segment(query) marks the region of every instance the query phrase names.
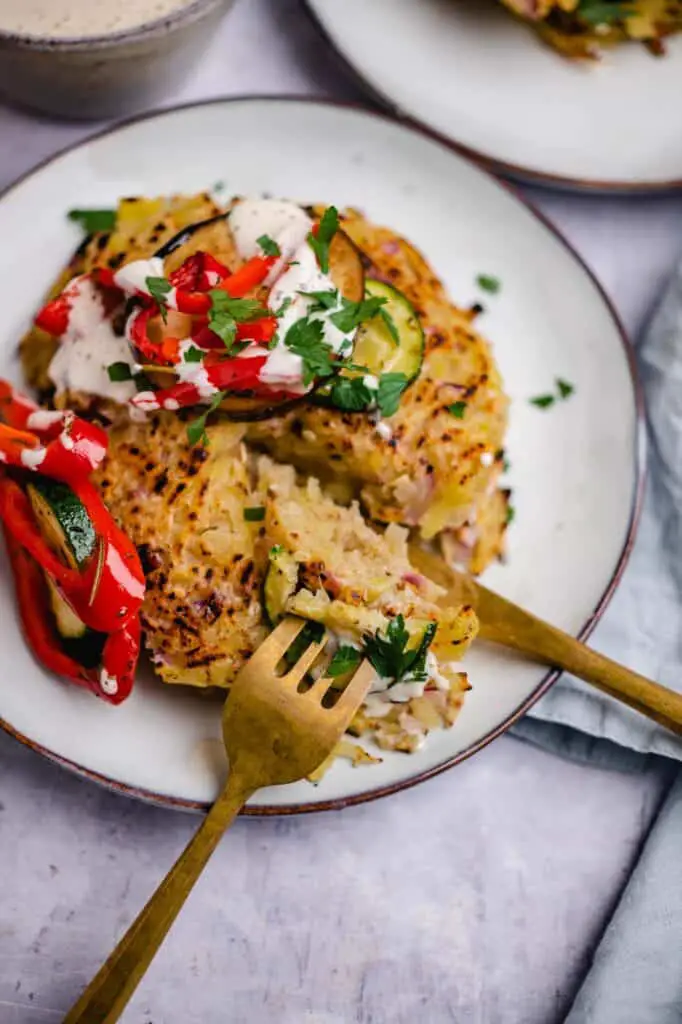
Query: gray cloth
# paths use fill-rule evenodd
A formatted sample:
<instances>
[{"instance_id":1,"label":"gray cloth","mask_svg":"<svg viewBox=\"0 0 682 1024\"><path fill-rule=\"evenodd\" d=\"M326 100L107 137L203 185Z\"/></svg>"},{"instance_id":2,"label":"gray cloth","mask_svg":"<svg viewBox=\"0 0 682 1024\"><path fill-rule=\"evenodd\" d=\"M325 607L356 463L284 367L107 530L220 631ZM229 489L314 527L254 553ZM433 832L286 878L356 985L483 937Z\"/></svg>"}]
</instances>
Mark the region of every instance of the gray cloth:
<instances>
[{"instance_id":1,"label":"gray cloth","mask_svg":"<svg viewBox=\"0 0 682 1024\"><path fill-rule=\"evenodd\" d=\"M621 586L591 641L595 648L669 687L682 691L682 265L676 271L637 352L646 394L650 432L647 487L639 535ZM672 784L631 877L594 956L592 965L565 1024L682 1024L682 770L671 764ZM682 762L682 740L574 679L564 676L515 729L520 738L543 745L564 756L623 770L640 770L644 755L656 754Z\"/></svg>"}]
</instances>

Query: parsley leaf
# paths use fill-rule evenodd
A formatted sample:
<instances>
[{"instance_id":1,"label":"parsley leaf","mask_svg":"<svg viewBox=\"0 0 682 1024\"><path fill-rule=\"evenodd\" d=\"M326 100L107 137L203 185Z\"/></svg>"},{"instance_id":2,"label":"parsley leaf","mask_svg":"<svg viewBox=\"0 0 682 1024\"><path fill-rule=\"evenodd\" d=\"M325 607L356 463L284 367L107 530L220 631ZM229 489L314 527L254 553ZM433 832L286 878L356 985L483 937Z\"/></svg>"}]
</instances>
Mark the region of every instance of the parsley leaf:
<instances>
[{"instance_id":1,"label":"parsley leaf","mask_svg":"<svg viewBox=\"0 0 682 1024\"><path fill-rule=\"evenodd\" d=\"M342 298L342 309L331 314L329 319L342 333L350 333L364 321L371 319L377 315L380 309L385 304L386 299L382 297L372 297L355 302Z\"/></svg>"},{"instance_id":2,"label":"parsley leaf","mask_svg":"<svg viewBox=\"0 0 682 1024\"><path fill-rule=\"evenodd\" d=\"M252 507L244 507L243 512L243 517L246 522L260 522L264 520L265 516L265 506L254 506Z\"/></svg>"},{"instance_id":3,"label":"parsley leaf","mask_svg":"<svg viewBox=\"0 0 682 1024\"><path fill-rule=\"evenodd\" d=\"M481 289L491 294L497 294L501 289L501 281L497 278L490 275L481 274L476 277L476 282Z\"/></svg>"},{"instance_id":4,"label":"parsley leaf","mask_svg":"<svg viewBox=\"0 0 682 1024\"><path fill-rule=\"evenodd\" d=\"M362 657L361 652L355 648L348 645L343 645L338 648L327 668L326 674L332 678L344 675L356 668L360 662Z\"/></svg>"},{"instance_id":5,"label":"parsley leaf","mask_svg":"<svg viewBox=\"0 0 682 1024\"><path fill-rule=\"evenodd\" d=\"M119 361L107 366L107 371L110 381L115 382L121 382L133 379L133 374L130 365L123 361Z\"/></svg>"},{"instance_id":6,"label":"parsley leaf","mask_svg":"<svg viewBox=\"0 0 682 1024\"><path fill-rule=\"evenodd\" d=\"M270 548L269 555L269 559L272 560L274 559L282 553L283 549L281 545L274 545Z\"/></svg>"},{"instance_id":7,"label":"parsley leaf","mask_svg":"<svg viewBox=\"0 0 682 1024\"><path fill-rule=\"evenodd\" d=\"M285 346L294 353L301 356L303 363L303 384L307 387L315 378L330 376L334 369L332 358L333 354L329 346L324 342L322 321L302 317L289 328L284 339Z\"/></svg>"},{"instance_id":8,"label":"parsley leaf","mask_svg":"<svg viewBox=\"0 0 682 1024\"><path fill-rule=\"evenodd\" d=\"M383 374L380 378L376 401L382 417L391 417L398 409L401 397L408 384L408 378L404 373L396 372Z\"/></svg>"},{"instance_id":9,"label":"parsley leaf","mask_svg":"<svg viewBox=\"0 0 682 1024\"><path fill-rule=\"evenodd\" d=\"M206 425L208 416L211 412L215 411L226 396L226 392L223 391L216 394L202 415L187 424L187 435L189 444L193 447L200 443L208 445L208 436L206 432Z\"/></svg>"},{"instance_id":10,"label":"parsley leaf","mask_svg":"<svg viewBox=\"0 0 682 1024\"><path fill-rule=\"evenodd\" d=\"M465 414L466 406L466 402L462 401L457 401L449 406L449 412L457 419L463 419Z\"/></svg>"},{"instance_id":11,"label":"parsley leaf","mask_svg":"<svg viewBox=\"0 0 682 1024\"><path fill-rule=\"evenodd\" d=\"M93 234L99 232L106 232L110 231L115 227L116 221L116 210L112 209L71 209L67 215L70 220L80 224L87 235Z\"/></svg>"},{"instance_id":12,"label":"parsley leaf","mask_svg":"<svg viewBox=\"0 0 682 1024\"><path fill-rule=\"evenodd\" d=\"M530 403L541 409L545 409L551 407L555 401L555 397L550 394L543 394L529 399Z\"/></svg>"},{"instance_id":13,"label":"parsley leaf","mask_svg":"<svg viewBox=\"0 0 682 1024\"><path fill-rule=\"evenodd\" d=\"M219 289L214 289L209 292L211 299L211 308L209 312L208 323L209 328L220 337L228 350L232 347L236 336L237 322L247 322L263 318L269 313L257 300L231 298L227 293Z\"/></svg>"},{"instance_id":14,"label":"parsley leaf","mask_svg":"<svg viewBox=\"0 0 682 1024\"><path fill-rule=\"evenodd\" d=\"M339 294L337 290L329 290L327 291L314 291L310 292L304 291L298 291L300 295L314 300L313 304L310 308L310 312L314 312L332 309L339 303Z\"/></svg>"},{"instance_id":15,"label":"parsley leaf","mask_svg":"<svg viewBox=\"0 0 682 1024\"><path fill-rule=\"evenodd\" d=\"M191 346L184 352L183 361L187 363L196 363L201 362L206 352L195 346Z\"/></svg>"},{"instance_id":16,"label":"parsley leaf","mask_svg":"<svg viewBox=\"0 0 682 1024\"><path fill-rule=\"evenodd\" d=\"M322 638L325 631L324 626L320 623L312 621L308 621L286 652L284 657L289 666L295 665L296 663L311 644L319 642Z\"/></svg>"},{"instance_id":17,"label":"parsley leaf","mask_svg":"<svg viewBox=\"0 0 682 1024\"><path fill-rule=\"evenodd\" d=\"M567 399L575 390L574 385L560 378L556 378L556 382L559 393L561 399Z\"/></svg>"},{"instance_id":18,"label":"parsley leaf","mask_svg":"<svg viewBox=\"0 0 682 1024\"><path fill-rule=\"evenodd\" d=\"M322 273L329 273L329 250L330 244L339 227L338 211L335 206L330 206L325 211L320 220L316 234L310 233L307 239L317 258Z\"/></svg>"},{"instance_id":19,"label":"parsley leaf","mask_svg":"<svg viewBox=\"0 0 682 1024\"><path fill-rule=\"evenodd\" d=\"M374 634L367 634L363 637L364 651L368 659L379 675L396 683L409 674L414 679L424 680L426 657L437 628L436 623L429 623L417 648L407 649L410 638L403 616L399 615L390 621L384 635L379 630Z\"/></svg>"},{"instance_id":20,"label":"parsley leaf","mask_svg":"<svg viewBox=\"0 0 682 1024\"><path fill-rule=\"evenodd\" d=\"M266 256L278 257L282 254L279 246L276 241L269 236L265 234L257 238L257 243Z\"/></svg>"},{"instance_id":21,"label":"parsley leaf","mask_svg":"<svg viewBox=\"0 0 682 1024\"><path fill-rule=\"evenodd\" d=\"M167 310L165 297L171 290L171 284L166 278L149 276L145 280L146 285L152 298L157 302L162 318L165 322L167 318Z\"/></svg>"},{"instance_id":22,"label":"parsley leaf","mask_svg":"<svg viewBox=\"0 0 682 1024\"><path fill-rule=\"evenodd\" d=\"M632 3L611 2L600 0L581 0L575 13L590 25L608 24L622 19L635 12Z\"/></svg>"},{"instance_id":23,"label":"parsley leaf","mask_svg":"<svg viewBox=\"0 0 682 1024\"><path fill-rule=\"evenodd\" d=\"M332 383L330 390L330 400L335 407L345 411L361 411L370 406L373 400L373 394L367 387L362 378L337 377Z\"/></svg>"},{"instance_id":24,"label":"parsley leaf","mask_svg":"<svg viewBox=\"0 0 682 1024\"><path fill-rule=\"evenodd\" d=\"M400 345L400 338L398 329L393 318L386 308L382 307L378 309L378 314L384 323L393 341L396 345Z\"/></svg>"},{"instance_id":25,"label":"parsley leaf","mask_svg":"<svg viewBox=\"0 0 682 1024\"><path fill-rule=\"evenodd\" d=\"M507 507L505 521L507 525L511 524L514 520L515 516L515 507L509 503Z\"/></svg>"}]
</instances>

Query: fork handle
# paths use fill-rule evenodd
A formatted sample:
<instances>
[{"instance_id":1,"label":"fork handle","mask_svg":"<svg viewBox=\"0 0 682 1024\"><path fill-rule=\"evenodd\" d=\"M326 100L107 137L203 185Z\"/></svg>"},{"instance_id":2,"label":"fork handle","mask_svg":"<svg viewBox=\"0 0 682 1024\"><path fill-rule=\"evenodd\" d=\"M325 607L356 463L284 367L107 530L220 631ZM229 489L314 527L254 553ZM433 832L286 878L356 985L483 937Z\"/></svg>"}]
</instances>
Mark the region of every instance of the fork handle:
<instances>
[{"instance_id":1,"label":"fork handle","mask_svg":"<svg viewBox=\"0 0 682 1024\"><path fill-rule=\"evenodd\" d=\"M481 637L517 650L549 665L564 669L676 733L682 736L682 695L636 673L598 653L567 634L543 621L498 595L479 585L477 589L477 608L481 621Z\"/></svg>"},{"instance_id":2,"label":"fork handle","mask_svg":"<svg viewBox=\"0 0 682 1024\"><path fill-rule=\"evenodd\" d=\"M63 1024L113 1024L119 1018L157 952L190 892L224 833L257 787L249 784L237 774L231 772L223 790L196 833L145 906L64 1020Z\"/></svg>"}]
</instances>

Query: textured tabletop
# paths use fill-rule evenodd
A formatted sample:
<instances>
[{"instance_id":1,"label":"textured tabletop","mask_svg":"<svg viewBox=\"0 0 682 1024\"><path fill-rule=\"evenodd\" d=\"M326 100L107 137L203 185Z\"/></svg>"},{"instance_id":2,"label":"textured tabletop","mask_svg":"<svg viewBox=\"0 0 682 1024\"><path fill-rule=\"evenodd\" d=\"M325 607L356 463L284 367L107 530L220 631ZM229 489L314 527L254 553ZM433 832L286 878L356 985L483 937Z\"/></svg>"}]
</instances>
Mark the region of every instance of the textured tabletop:
<instances>
[{"instance_id":1,"label":"textured tabletop","mask_svg":"<svg viewBox=\"0 0 682 1024\"><path fill-rule=\"evenodd\" d=\"M629 775L569 763L505 736L465 764L413 790L364 807L295 819L239 821L219 850L123 1019L126 1024L436 1024L558 1024L565 1014L635 859L669 778L667 765L651 761ZM0 1024L57 1023L191 836L196 819L126 801L56 769L2 734L0 738ZM600 277L631 333L640 329L682 243L682 198L579 197L528 189L527 194L557 223ZM228 94L289 92L361 98L294 0L239 0L193 80L167 102ZM65 125L0 107L0 187L53 151L93 130L91 126Z\"/></svg>"}]
</instances>

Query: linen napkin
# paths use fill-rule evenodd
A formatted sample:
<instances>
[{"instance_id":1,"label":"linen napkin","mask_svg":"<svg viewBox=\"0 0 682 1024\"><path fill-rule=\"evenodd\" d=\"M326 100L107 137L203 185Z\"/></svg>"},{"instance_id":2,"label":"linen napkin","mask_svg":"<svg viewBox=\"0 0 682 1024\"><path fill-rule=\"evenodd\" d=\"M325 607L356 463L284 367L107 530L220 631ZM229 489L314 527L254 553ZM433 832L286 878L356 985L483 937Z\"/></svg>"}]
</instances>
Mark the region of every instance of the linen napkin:
<instances>
[{"instance_id":1,"label":"linen napkin","mask_svg":"<svg viewBox=\"0 0 682 1024\"><path fill-rule=\"evenodd\" d=\"M646 394L649 423L648 481L638 538L622 583L590 642L598 650L669 687L682 691L682 263L676 270L639 345L637 355ZM592 964L565 1024L682 1024L682 768L673 768L672 785L615 912L594 955ZM515 728L517 736L569 757L624 770L640 770L644 753L682 761L682 739L569 676L564 676Z\"/></svg>"}]
</instances>

